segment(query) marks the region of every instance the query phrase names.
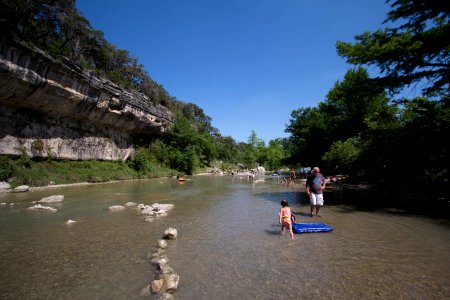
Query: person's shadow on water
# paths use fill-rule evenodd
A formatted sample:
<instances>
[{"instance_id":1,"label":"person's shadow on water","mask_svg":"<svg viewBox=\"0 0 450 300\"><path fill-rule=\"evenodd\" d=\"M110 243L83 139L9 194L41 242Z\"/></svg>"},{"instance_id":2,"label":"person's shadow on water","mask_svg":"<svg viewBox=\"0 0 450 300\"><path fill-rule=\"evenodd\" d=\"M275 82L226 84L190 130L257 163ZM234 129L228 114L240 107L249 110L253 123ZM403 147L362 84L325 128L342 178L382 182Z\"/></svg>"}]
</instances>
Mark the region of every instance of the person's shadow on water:
<instances>
[{"instance_id":1,"label":"person's shadow on water","mask_svg":"<svg viewBox=\"0 0 450 300\"><path fill-rule=\"evenodd\" d=\"M271 228L273 228L273 230L264 229L266 230L264 230L267 234L272 235L280 235L280 226L282 225L278 224L273 224L272 223Z\"/></svg>"},{"instance_id":2,"label":"person's shadow on water","mask_svg":"<svg viewBox=\"0 0 450 300\"><path fill-rule=\"evenodd\" d=\"M309 217L310 215L309 213L305 212L292 212L292 214L298 216L296 215L300 216Z\"/></svg>"}]
</instances>

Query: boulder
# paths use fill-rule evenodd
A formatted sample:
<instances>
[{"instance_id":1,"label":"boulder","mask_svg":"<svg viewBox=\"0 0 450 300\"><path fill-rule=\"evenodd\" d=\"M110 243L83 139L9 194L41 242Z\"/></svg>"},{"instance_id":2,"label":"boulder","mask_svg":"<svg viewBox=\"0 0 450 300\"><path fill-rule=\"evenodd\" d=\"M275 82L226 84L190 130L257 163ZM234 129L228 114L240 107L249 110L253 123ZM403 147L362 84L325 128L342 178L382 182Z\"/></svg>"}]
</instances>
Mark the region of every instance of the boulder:
<instances>
[{"instance_id":1,"label":"boulder","mask_svg":"<svg viewBox=\"0 0 450 300\"><path fill-rule=\"evenodd\" d=\"M159 293L163 291L164 279L159 279L157 280L153 280L151 284L151 289L152 293L156 293L155 294Z\"/></svg>"},{"instance_id":2,"label":"boulder","mask_svg":"<svg viewBox=\"0 0 450 300\"><path fill-rule=\"evenodd\" d=\"M140 209L141 214L148 215L146 216L160 217L167 216L167 211L168 211L174 207L174 205L172 204L164 204L154 203L156 204L148 205L140 204L138 205L138 209Z\"/></svg>"},{"instance_id":3,"label":"boulder","mask_svg":"<svg viewBox=\"0 0 450 300\"><path fill-rule=\"evenodd\" d=\"M265 168L261 166L259 166L256 168L256 172L259 174L265 174L266 172Z\"/></svg>"},{"instance_id":4,"label":"boulder","mask_svg":"<svg viewBox=\"0 0 450 300\"><path fill-rule=\"evenodd\" d=\"M177 229L176 229L172 227L171 227L167 229L166 229L164 233L164 239L169 239L173 240L177 238Z\"/></svg>"},{"instance_id":5,"label":"boulder","mask_svg":"<svg viewBox=\"0 0 450 300\"><path fill-rule=\"evenodd\" d=\"M9 183L5 182L0 182L0 190L7 190L11 189L11 185Z\"/></svg>"},{"instance_id":6,"label":"boulder","mask_svg":"<svg viewBox=\"0 0 450 300\"><path fill-rule=\"evenodd\" d=\"M43 198L37 202L41 203L55 203L62 202L64 200L64 196L62 195L54 195L47 197Z\"/></svg>"},{"instance_id":7,"label":"boulder","mask_svg":"<svg viewBox=\"0 0 450 300\"><path fill-rule=\"evenodd\" d=\"M107 209L110 211L120 211L125 209L125 206L119 205L115 205L111 206Z\"/></svg>"},{"instance_id":8,"label":"boulder","mask_svg":"<svg viewBox=\"0 0 450 300\"><path fill-rule=\"evenodd\" d=\"M154 280L151 285L152 292L155 293L162 293L166 291L173 291L177 289L179 282L179 275L177 274L165 274L159 279Z\"/></svg>"},{"instance_id":9,"label":"boulder","mask_svg":"<svg viewBox=\"0 0 450 300\"><path fill-rule=\"evenodd\" d=\"M16 193L23 192L28 192L30 187L27 185L22 185L17 187L13 189L12 188L12 192L18 192Z\"/></svg>"}]
</instances>

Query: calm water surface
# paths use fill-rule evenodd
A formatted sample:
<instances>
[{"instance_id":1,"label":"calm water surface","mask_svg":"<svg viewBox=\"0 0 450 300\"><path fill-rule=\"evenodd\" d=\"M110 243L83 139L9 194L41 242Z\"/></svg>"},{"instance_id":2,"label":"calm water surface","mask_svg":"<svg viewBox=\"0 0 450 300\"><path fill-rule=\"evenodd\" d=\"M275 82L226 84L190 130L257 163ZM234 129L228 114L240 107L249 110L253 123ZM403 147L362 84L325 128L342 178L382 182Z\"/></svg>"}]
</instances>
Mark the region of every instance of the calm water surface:
<instances>
[{"instance_id":1,"label":"calm water surface","mask_svg":"<svg viewBox=\"0 0 450 300\"><path fill-rule=\"evenodd\" d=\"M178 239L170 242L166 252L171 265L180 276L179 288L174 294L176 299L450 299L450 221L392 211L358 210L350 206L326 203L334 194L326 194L322 217L307 217L309 210L303 188L293 189L280 184L278 178L266 178L264 183L253 184L244 179L225 177L196 177L184 184L171 180L138 181L43 190L22 194L0 193L0 201L8 204L0 207L0 299L142 299L139 292L154 279L154 269L149 262L157 241L168 227L174 226L178 231ZM278 213L281 199L287 199L299 222L321 221L336 229L329 233L296 234L294 240L290 240L288 235L279 235ZM112 213L107 211L110 205L124 204L130 201L147 204L160 203L173 203L175 207L167 217L148 222L133 209ZM65 195L63 203L50 205L58 209L58 213L32 212L26 210L36 201L49 195ZM64 223L70 219L78 221L72 227Z\"/></svg>"}]
</instances>

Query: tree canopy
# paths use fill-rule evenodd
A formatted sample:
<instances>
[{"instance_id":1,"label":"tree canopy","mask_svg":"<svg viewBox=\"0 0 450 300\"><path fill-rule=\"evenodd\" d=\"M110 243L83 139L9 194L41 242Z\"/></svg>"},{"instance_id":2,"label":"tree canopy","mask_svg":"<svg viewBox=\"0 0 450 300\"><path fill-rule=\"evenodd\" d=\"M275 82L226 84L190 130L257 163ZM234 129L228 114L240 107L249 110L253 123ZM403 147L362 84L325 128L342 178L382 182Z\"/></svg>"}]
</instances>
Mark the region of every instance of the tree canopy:
<instances>
[{"instance_id":1,"label":"tree canopy","mask_svg":"<svg viewBox=\"0 0 450 300\"><path fill-rule=\"evenodd\" d=\"M347 59L349 63L357 65L373 65L379 68L382 75L373 79L381 88L387 88L395 92L406 86L420 83L422 91L428 95L448 95L450 90L450 5L443 0L388 0L387 4L391 2L392 9L388 14L384 24L391 22L398 27L381 29L371 32L366 32L355 37L356 43L337 41L336 46L339 55Z\"/></svg>"}]
</instances>

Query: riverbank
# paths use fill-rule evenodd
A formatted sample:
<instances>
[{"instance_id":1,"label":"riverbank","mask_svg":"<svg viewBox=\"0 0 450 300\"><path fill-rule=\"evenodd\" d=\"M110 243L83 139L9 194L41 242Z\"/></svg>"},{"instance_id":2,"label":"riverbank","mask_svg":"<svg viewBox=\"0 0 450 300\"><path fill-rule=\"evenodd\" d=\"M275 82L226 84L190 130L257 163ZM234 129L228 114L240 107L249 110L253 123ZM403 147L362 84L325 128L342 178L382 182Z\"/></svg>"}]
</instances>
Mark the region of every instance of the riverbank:
<instances>
[{"instance_id":1,"label":"riverbank","mask_svg":"<svg viewBox=\"0 0 450 300\"><path fill-rule=\"evenodd\" d=\"M126 182L137 181L154 181L169 180L174 177L163 176L165 177L143 178L139 178L119 180L115 180L100 182L81 182L61 184L51 184L43 186L30 186L27 192L42 191L42 190L55 189L67 187L89 186L106 184ZM12 188L8 188L2 189L0 187L0 193L10 193L14 192ZM191 176L213 176L218 174L210 173L199 173Z\"/></svg>"}]
</instances>

